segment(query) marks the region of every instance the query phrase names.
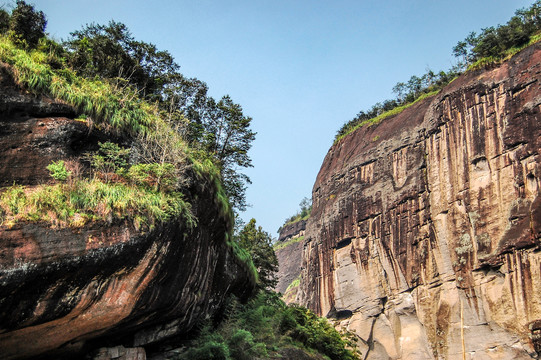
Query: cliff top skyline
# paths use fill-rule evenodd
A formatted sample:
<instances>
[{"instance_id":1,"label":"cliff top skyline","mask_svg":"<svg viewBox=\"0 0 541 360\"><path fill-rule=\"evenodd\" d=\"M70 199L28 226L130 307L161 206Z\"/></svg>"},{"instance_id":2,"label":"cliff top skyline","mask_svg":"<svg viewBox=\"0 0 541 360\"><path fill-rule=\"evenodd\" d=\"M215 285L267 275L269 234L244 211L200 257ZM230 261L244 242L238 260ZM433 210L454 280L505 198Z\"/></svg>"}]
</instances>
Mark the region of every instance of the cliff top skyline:
<instances>
[{"instance_id":1,"label":"cliff top skyline","mask_svg":"<svg viewBox=\"0 0 541 360\"><path fill-rule=\"evenodd\" d=\"M440 3L431 1L370 3L350 1L327 2L321 1L266 1L260 2L238 1L217 2L205 1L191 2L95 1L90 8L86 2L65 2L42 0L35 6L46 13L48 19L47 32L57 39L66 39L70 33L88 23L106 23L112 19L125 23L137 39L154 43L159 49L168 50L181 66L181 73L207 82L211 95L218 98L226 94L242 105L245 113L253 118L252 127L258 134L251 151L254 167L246 172L254 182L247 190L247 200L252 206L242 216L247 221L253 216L264 229L274 235L285 218L296 212L302 197L309 196L321 162L332 143L337 130L360 111L391 97L391 89L398 81L406 81L410 76L423 74L427 68L436 71L449 69L456 61L452 55L452 47L470 32L506 22L518 8L529 6L531 1L489 1Z\"/></svg>"}]
</instances>

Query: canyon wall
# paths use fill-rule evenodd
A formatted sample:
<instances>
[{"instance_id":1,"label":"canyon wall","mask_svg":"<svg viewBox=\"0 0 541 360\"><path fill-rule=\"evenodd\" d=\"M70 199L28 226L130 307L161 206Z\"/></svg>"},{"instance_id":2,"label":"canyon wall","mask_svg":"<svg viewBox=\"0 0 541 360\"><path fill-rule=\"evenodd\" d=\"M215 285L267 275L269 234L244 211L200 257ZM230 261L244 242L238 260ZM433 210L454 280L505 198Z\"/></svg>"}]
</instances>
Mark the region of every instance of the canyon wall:
<instances>
[{"instance_id":1,"label":"canyon wall","mask_svg":"<svg viewBox=\"0 0 541 360\"><path fill-rule=\"evenodd\" d=\"M45 358L108 358L141 359L158 352L162 358L203 319L208 319L221 312L225 298L232 292L244 299L255 289L255 280L245 264L236 257L225 240L232 223L222 215L211 184L193 175L184 192L198 223L196 227L187 226L183 217L159 225L147 232L137 231L129 220L114 220L94 222L78 228L63 228L54 224L24 221L0 225L0 359ZM6 71L2 68L0 82L0 185L7 186L17 183L30 186L51 182L46 166L52 161L61 160L80 161L85 152L98 149L98 141L107 141L111 137L97 129L90 130L85 122L73 120L75 113L69 106L47 98L26 93L17 88Z\"/></svg>"},{"instance_id":2,"label":"canyon wall","mask_svg":"<svg viewBox=\"0 0 541 360\"><path fill-rule=\"evenodd\" d=\"M274 247L279 266L277 277L278 281L275 290L283 295L283 300L288 304L295 302L297 294L300 277L302 257L303 245L307 220L300 220L291 224L287 224L282 227L280 231L278 240Z\"/></svg>"},{"instance_id":3,"label":"canyon wall","mask_svg":"<svg viewBox=\"0 0 541 360\"><path fill-rule=\"evenodd\" d=\"M327 154L313 188L313 211L307 225L298 300L318 313L335 319L358 335L364 359L458 359L519 359L536 357L541 351L541 199L540 194L541 160L541 45L537 44L526 49L502 64L489 69L470 71L455 80L434 97L421 101L376 125L363 127L335 143Z\"/></svg>"}]
</instances>

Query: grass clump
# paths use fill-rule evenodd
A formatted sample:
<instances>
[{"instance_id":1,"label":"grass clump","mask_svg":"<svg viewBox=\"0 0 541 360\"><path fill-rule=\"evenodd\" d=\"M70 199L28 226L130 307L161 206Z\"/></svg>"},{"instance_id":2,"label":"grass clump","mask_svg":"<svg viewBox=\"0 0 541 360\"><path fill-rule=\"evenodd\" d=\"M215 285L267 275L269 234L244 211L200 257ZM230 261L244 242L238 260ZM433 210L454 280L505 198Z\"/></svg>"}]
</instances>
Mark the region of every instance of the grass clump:
<instances>
[{"instance_id":1,"label":"grass clump","mask_svg":"<svg viewBox=\"0 0 541 360\"><path fill-rule=\"evenodd\" d=\"M295 243L299 243L298 242L304 241L305 237L304 235L302 236L296 237L289 240L285 242L280 242L275 244L273 247L275 251L285 248Z\"/></svg>"},{"instance_id":2,"label":"grass clump","mask_svg":"<svg viewBox=\"0 0 541 360\"><path fill-rule=\"evenodd\" d=\"M379 123L383 120L387 118L392 116L397 115L406 109L421 101L425 99L436 95L440 90L435 90L421 95L411 102L403 105L398 106L375 117L359 122L348 123L347 128L341 129L340 134L336 137L334 142L335 144L348 135L360 128L364 126L370 126L375 125Z\"/></svg>"},{"instance_id":3,"label":"grass clump","mask_svg":"<svg viewBox=\"0 0 541 360\"><path fill-rule=\"evenodd\" d=\"M28 51L18 48L5 36L0 36L0 59L11 66L14 78L22 86L35 93L45 94L62 100L73 106L81 113L87 114L98 125L102 126L107 130L134 135L134 134L150 132L153 124L161 121L156 107L140 99L136 91L128 86L120 86L112 81L86 79L78 76L70 68L53 69L50 64L52 55L47 53L40 48ZM62 59L58 56L53 60L62 64Z\"/></svg>"},{"instance_id":4,"label":"grass clump","mask_svg":"<svg viewBox=\"0 0 541 360\"><path fill-rule=\"evenodd\" d=\"M286 292L295 287L298 287L300 284L300 274L299 277L298 277L289 284L286 290Z\"/></svg>"},{"instance_id":5,"label":"grass clump","mask_svg":"<svg viewBox=\"0 0 541 360\"><path fill-rule=\"evenodd\" d=\"M6 189L0 197L0 206L3 211L4 224L11 225L21 221L42 221L58 227L80 227L91 221L101 221L128 220L132 221L136 228L142 230L152 229L158 223L167 221L174 217L181 217L191 226L195 226L195 219L191 213L189 203L185 202L180 193L166 193L153 191L142 187L119 183L108 183L95 179L83 179L67 184L44 185L26 188L18 185Z\"/></svg>"}]
</instances>

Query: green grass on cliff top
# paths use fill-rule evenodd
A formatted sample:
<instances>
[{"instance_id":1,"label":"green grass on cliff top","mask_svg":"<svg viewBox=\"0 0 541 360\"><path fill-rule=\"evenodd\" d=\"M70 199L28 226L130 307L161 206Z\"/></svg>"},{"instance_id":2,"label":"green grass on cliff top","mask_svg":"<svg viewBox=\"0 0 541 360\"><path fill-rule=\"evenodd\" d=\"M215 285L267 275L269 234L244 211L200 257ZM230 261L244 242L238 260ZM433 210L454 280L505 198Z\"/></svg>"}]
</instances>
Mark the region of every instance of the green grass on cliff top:
<instances>
[{"instance_id":1,"label":"green grass on cliff top","mask_svg":"<svg viewBox=\"0 0 541 360\"><path fill-rule=\"evenodd\" d=\"M415 104L425 99L436 95L440 91L436 90L431 92L423 94L416 99L412 102L394 108L381 114L376 117L363 121L354 125L347 129L345 133L341 135L336 137L334 144L338 143L342 139L355 131L360 128L364 126L370 126L375 125L379 123L383 120L387 118L398 114Z\"/></svg>"},{"instance_id":2,"label":"green grass on cliff top","mask_svg":"<svg viewBox=\"0 0 541 360\"><path fill-rule=\"evenodd\" d=\"M486 68L492 66L499 64L509 59L516 54L522 50L536 43L541 41L541 32L533 35L530 39L528 43L520 47L514 47L506 50L504 56L500 57L484 57L479 59L472 64L468 66L468 71Z\"/></svg>"},{"instance_id":3,"label":"green grass on cliff top","mask_svg":"<svg viewBox=\"0 0 541 360\"><path fill-rule=\"evenodd\" d=\"M5 36L0 36L0 60L10 65L16 82L26 89L37 94L42 94L62 100L73 106L81 113L87 114L95 124L118 133L133 135L152 131L155 126L163 121L159 116L157 107L139 98L137 92L130 87L118 85L99 80L88 79L77 76L74 71L63 65L64 60L54 52L54 47L59 46L48 40L42 40L38 49L28 51L18 48ZM54 70L51 65L56 65Z\"/></svg>"},{"instance_id":4,"label":"green grass on cliff top","mask_svg":"<svg viewBox=\"0 0 541 360\"><path fill-rule=\"evenodd\" d=\"M294 238L293 238L285 242L281 242L277 243L273 246L273 249L276 251L284 248L295 243L296 243L300 242L304 240L305 236L303 236L305 235Z\"/></svg>"}]
</instances>

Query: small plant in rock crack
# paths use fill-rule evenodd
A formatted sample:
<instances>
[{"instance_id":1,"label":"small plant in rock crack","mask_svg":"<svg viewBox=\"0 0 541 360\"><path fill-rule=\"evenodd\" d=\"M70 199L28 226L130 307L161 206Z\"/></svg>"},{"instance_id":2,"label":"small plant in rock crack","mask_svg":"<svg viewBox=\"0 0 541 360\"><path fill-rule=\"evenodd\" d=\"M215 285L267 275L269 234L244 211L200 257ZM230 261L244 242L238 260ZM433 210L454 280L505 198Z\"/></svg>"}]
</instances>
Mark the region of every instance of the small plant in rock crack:
<instances>
[{"instance_id":1,"label":"small plant in rock crack","mask_svg":"<svg viewBox=\"0 0 541 360\"><path fill-rule=\"evenodd\" d=\"M469 234L465 233L460 237L458 246L454 249L458 257L458 261L460 265L463 265L467 263L467 259L469 255L473 250L473 247L471 242L471 238Z\"/></svg>"}]
</instances>

